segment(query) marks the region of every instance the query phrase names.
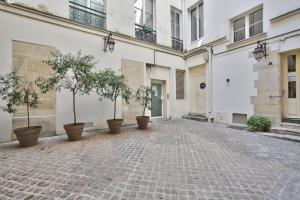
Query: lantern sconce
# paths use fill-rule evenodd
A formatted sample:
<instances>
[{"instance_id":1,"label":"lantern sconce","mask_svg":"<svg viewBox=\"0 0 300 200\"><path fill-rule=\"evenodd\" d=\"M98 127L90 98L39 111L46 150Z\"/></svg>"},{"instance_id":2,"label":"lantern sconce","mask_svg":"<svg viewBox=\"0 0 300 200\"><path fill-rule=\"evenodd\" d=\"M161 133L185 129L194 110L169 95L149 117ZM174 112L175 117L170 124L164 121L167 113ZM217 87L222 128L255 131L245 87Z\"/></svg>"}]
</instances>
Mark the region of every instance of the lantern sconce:
<instances>
[{"instance_id":1,"label":"lantern sconce","mask_svg":"<svg viewBox=\"0 0 300 200\"><path fill-rule=\"evenodd\" d=\"M257 46L253 52L255 59L259 62L263 57L267 58L268 54L267 56L267 45L266 41L263 42L259 41L257 42Z\"/></svg>"},{"instance_id":2,"label":"lantern sconce","mask_svg":"<svg viewBox=\"0 0 300 200\"><path fill-rule=\"evenodd\" d=\"M103 50L105 54L108 50L111 52L113 52L115 44L115 42L113 38L112 37L112 33L110 32L108 36L104 38L104 48Z\"/></svg>"}]
</instances>

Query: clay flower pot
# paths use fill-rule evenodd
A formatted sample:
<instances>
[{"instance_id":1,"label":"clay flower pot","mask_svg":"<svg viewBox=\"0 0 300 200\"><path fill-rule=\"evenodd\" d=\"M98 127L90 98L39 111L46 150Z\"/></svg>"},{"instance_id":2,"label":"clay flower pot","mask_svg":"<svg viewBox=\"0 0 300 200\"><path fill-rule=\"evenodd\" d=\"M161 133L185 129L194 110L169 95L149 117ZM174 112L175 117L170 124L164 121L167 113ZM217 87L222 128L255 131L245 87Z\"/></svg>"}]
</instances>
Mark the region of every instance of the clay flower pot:
<instances>
[{"instance_id":1,"label":"clay flower pot","mask_svg":"<svg viewBox=\"0 0 300 200\"><path fill-rule=\"evenodd\" d=\"M137 116L136 119L138 126L138 128L144 130L148 128L149 118L149 116Z\"/></svg>"},{"instance_id":2,"label":"clay flower pot","mask_svg":"<svg viewBox=\"0 0 300 200\"><path fill-rule=\"evenodd\" d=\"M64 125L64 128L67 134L69 142L70 141L76 141L80 140L82 136L83 130L85 124L83 123L76 123L76 126L73 122L72 124L68 124Z\"/></svg>"},{"instance_id":3,"label":"clay flower pot","mask_svg":"<svg viewBox=\"0 0 300 200\"><path fill-rule=\"evenodd\" d=\"M122 128L123 119L109 119L111 120L107 120L107 122L110 132L111 133L113 134L120 133L121 126Z\"/></svg>"},{"instance_id":4,"label":"clay flower pot","mask_svg":"<svg viewBox=\"0 0 300 200\"><path fill-rule=\"evenodd\" d=\"M35 146L37 143L42 127L40 126L33 126L31 127L30 127L14 129L14 132L19 142L21 147L28 147Z\"/></svg>"}]
</instances>

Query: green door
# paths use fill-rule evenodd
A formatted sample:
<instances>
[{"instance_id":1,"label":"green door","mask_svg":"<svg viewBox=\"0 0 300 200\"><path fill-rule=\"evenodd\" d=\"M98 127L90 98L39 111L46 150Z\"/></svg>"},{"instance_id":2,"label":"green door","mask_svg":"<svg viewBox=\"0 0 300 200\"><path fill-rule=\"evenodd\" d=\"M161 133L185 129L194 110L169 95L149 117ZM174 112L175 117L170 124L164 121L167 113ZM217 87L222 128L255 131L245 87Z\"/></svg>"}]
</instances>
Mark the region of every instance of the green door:
<instances>
[{"instance_id":1,"label":"green door","mask_svg":"<svg viewBox=\"0 0 300 200\"><path fill-rule=\"evenodd\" d=\"M151 108L152 108L151 112L151 116L154 117L162 117L162 84L160 83L152 83L151 85L152 87L153 92L154 90L154 95L152 95L152 101Z\"/></svg>"}]
</instances>

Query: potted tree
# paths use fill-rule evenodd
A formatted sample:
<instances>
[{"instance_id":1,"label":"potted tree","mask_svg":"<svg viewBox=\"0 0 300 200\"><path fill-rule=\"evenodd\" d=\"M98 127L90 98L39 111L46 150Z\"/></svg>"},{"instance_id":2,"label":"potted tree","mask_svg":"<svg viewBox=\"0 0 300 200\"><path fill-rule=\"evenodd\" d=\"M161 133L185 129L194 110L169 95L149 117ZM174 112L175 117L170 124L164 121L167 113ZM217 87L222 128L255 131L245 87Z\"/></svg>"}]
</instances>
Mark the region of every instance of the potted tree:
<instances>
[{"instance_id":1,"label":"potted tree","mask_svg":"<svg viewBox=\"0 0 300 200\"><path fill-rule=\"evenodd\" d=\"M154 92L151 87L145 86L141 86L141 87L137 89L135 96L136 101L140 103L143 107L143 111L142 116L137 116L136 119L138 126L138 128L143 130L146 129L147 129L149 121L149 116L145 116L146 109L152 110L151 109L151 102L152 100L151 95L155 93Z\"/></svg>"},{"instance_id":2,"label":"potted tree","mask_svg":"<svg viewBox=\"0 0 300 200\"><path fill-rule=\"evenodd\" d=\"M0 95L2 99L6 102L5 106L1 107L2 110L9 113L13 113L17 111L18 106L26 105L27 121L27 127L25 127L14 129L14 132L19 142L21 147L28 147L36 145L42 128L41 126L31 126L30 121L30 108L37 108L39 103L39 97L37 91L36 91L34 82L29 81L25 79L25 77L18 75L16 71L8 74L0 76Z\"/></svg>"},{"instance_id":3,"label":"potted tree","mask_svg":"<svg viewBox=\"0 0 300 200\"><path fill-rule=\"evenodd\" d=\"M69 124L64 125L64 128L67 134L69 141L76 141L81 139L83 130L85 124L82 122L77 122L76 107L76 95L82 95L90 93L94 82L92 69L95 64L93 56L89 55L82 55L81 51L78 52L77 55L68 54L64 55L58 49L56 52L52 53L52 57L44 62L53 68L53 73L50 78L45 80L41 79L37 80L37 84L41 89L43 93L46 93L47 91L55 89L57 91L64 89L68 90L72 95L73 122Z\"/></svg>"},{"instance_id":4,"label":"potted tree","mask_svg":"<svg viewBox=\"0 0 300 200\"><path fill-rule=\"evenodd\" d=\"M116 72L111 69L106 69L103 71L99 72L96 78L95 77L96 83L96 89L97 93L103 97L113 101L114 105L114 110L113 119L111 119L107 120L108 125L110 132L111 133L116 134L114 133L119 133L124 119L116 118L117 101L117 97L123 97L128 104L131 96L131 90L128 86L126 82L125 77L121 74L116 73Z\"/></svg>"}]
</instances>

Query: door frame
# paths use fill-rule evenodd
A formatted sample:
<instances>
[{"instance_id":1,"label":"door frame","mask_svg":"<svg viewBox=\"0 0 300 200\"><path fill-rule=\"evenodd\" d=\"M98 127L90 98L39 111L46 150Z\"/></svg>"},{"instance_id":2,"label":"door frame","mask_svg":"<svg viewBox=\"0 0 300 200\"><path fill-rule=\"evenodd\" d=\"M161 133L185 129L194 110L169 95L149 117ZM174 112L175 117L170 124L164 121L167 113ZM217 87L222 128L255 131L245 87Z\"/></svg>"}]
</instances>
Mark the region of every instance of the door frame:
<instances>
[{"instance_id":1,"label":"door frame","mask_svg":"<svg viewBox=\"0 0 300 200\"><path fill-rule=\"evenodd\" d=\"M164 82L162 80L152 79L151 80L151 89L152 87L152 83L159 84L161 85L162 101L161 112L161 116L158 116L152 117L152 109L151 111L150 118L153 119L162 119L164 115L164 97L165 99L164 94Z\"/></svg>"},{"instance_id":2,"label":"door frame","mask_svg":"<svg viewBox=\"0 0 300 200\"><path fill-rule=\"evenodd\" d=\"M285 95L283 96L282 107L282 117L295 118L300 118L300 50L295 50L287 52L281 54L281 70L282 76L281 74L282 80L282 88L285 92ZM296 115L289 115L288 110L289 110L288 105L289 107L288 98L288 91L288 62L287 58L291 55L296 55L296 101L295 99L297 106L296 105L297 113Z\"/></svg>"}]
</instances>

